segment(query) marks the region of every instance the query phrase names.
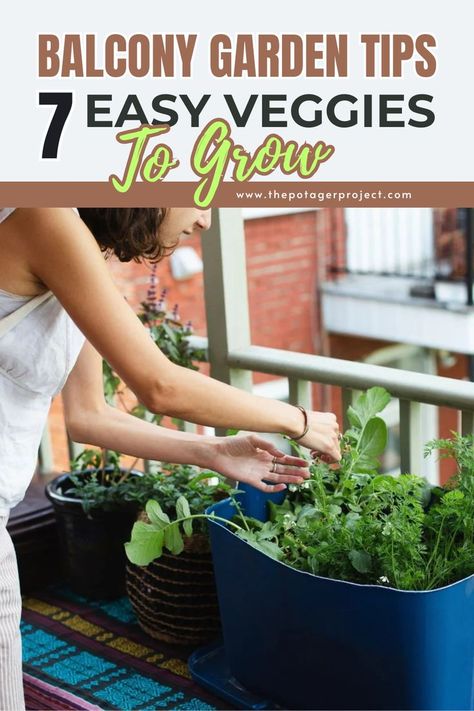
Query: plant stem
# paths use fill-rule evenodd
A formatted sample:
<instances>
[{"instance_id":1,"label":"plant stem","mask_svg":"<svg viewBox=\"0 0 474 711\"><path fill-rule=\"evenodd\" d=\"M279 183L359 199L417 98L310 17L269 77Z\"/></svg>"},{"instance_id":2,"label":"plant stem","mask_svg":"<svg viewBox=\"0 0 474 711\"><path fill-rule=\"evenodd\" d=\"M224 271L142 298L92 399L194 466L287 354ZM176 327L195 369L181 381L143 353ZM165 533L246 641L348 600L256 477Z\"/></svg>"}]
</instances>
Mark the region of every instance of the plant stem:
<instances>
[{"instance_id":1,"label":"plant stem","mask_svg":"<svg viewBox=\"0 0 474 711\"><path fill-rule=\"evenodd\" d=\"M240 531L244 530L242 527L227 519L218 516L206 514L195 514L173 520L169 525L174 525L174 524L183 522L187 520L195 519L200 518L205 518L209 520L220 521L225 523Z\"/></svg>"},{"instance_id":2,"label":"plant stem","mask_svg":"<svg viewBox=\"0 0 474 711\"><path fill-rule=\"evenodd\" d=\"M230 493L230 498L231 498L234 505L237 510L238 514L242 521L246 530L250 532L250 528L242 511L241 508L240 504L233 493Z\"/></svg>"},{"instance_id":3,"label":"plant stem","mask_svg":"<svg viewBox=\"0 0 474 711\"><path fill-rule=\"evenodd\" d=\"M132 470L138 461L140 457L136 457L128 469L126 470L117 483L118 484L120 484L128 478Z\"/></svg>"},{"instance_id":4,"label":"plant stem","mask_svg":"<svg viewBox=\"0 0 474 711\"><path fill-rule=\"evenodd\" d=\"M440 524L437 535L436 542L430 557L426 565L426 571L427 579L430 580L430 570L431 564L437 553L441 539L441 535L446 518L447 517L443 517Z\"/></svg>"}]
</instances>

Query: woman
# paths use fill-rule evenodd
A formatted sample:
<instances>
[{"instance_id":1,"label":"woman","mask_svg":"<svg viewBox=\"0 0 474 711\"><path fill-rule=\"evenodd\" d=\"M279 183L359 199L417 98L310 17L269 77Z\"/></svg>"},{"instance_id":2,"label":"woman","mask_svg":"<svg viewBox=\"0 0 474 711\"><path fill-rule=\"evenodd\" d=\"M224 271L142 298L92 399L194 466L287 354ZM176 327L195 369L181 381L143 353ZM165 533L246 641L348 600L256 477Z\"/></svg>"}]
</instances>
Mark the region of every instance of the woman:
<instances>
[{"instance_id":1,"label":"woman","mask_svg":"<svg viewBox=\"0 0 474 711\"><path fill-rule=\"evenodd\" d=\"M177 208L85 209L79 212L64 208L17 209L0 207L0 333L0 406L0 710L24 709L21 675L21 646L19 627L21 603L15 556L6 528L9 510L22 499L35 467L38 446L52 396L62 390L67 428L73 440L120 451L133 456L210 468L265 491L281 491L288 483L300 483L309 476L306 460L286 455L256 434L220 438L177 432L147 423L105 404L102 385L102 360L103 356L151 412L172 415L198 424L260 432L283 432L334 461L340 458L336 417L330 413L308 412L278 401L257 397L170 362L157 348L112 281L102 253L113 252L123 261L145 259L158 260L171 252L182 235L210 227L210 211ZM20 320L26 301L37 307ZM31 300L45 293L44 299Z\"/></svg>"}]
</instances>

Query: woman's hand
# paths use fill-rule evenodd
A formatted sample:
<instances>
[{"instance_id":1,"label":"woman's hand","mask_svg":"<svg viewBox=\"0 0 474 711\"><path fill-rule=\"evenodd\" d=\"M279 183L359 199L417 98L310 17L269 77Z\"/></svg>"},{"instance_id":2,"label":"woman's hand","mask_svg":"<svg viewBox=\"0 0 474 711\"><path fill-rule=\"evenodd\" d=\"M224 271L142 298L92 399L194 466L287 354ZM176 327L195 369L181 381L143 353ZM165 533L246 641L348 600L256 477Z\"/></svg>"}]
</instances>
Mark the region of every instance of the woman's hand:
<instances>
[{"instance_id":1,"label":"woman's hand","mask_svg":"<svg viewBox=\"0 0 474 711\"><path fill-rule=\"evenodd\" d=\"M215 448L208 466L231 479L244 483L248 483L264 492L276 492L284 490L287 484L300 484L310 476L307 460L301 458L284 454L272 444L256 434L249 434L218 438L215 444Z\"/></svg>"},{"instance_id":2,"label":"woman's hand","mask_svg":"<svg viewBox=\"0 0 474 711\"><path fill-rule=\"evenodd\" d=\"M340 461L341 457L339 428L336 417L333 413L327 412L322 412L308 411L307 413L309 430L303 438L297 440L298 444L308 448L312 451L312 456L317 456L330 463ZM304 423L302 414L302 429Z\"/></svg>"}]
</instances>

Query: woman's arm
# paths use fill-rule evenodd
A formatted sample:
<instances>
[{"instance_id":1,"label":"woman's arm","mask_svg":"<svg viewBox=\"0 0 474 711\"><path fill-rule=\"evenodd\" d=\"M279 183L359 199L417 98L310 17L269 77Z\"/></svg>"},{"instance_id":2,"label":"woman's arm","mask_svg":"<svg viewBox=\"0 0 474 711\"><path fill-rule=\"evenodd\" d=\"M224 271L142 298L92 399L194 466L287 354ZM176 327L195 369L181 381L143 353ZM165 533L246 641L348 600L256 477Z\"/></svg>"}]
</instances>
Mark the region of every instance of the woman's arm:
<instances>
[{"instance_id":1,"label":"woman's arm","mask_svg":"<svg viewBox=\"0 0 474 711\"><path fill-rule=\"evenodd\" d=\"M282 484L301 483L309 474L306 460L285 455L265 440L255 435L219 438L175 431L146 422L108 405L104 400L102 380L102 357L86 342L63 390L63 398L66 423L69 435L76 441L115 450L137 457L181 464L193 464L219 472L235 480L245 481L265 491L279 490L283 488ZM277 471L271 474L273 456L278 458ZM263 479L274 482L277 488L264 484Z\"/></svg>"},{"instance_id":2,"label":"woman's arm","mask_svg":"<svg viewBox=\"0 0 474 711\"><path fill-rule=\"evenodd\" d=\"M116 288L95 239L77 215L69 209L53 208L17 209L8 221L8 230L14 230L20 257L34 276L53 291L90 342L104 357L150 411L179 417L199 424L266 432L279 432L296 437L303 431L303 415L298 409L285 403L255 396L171 363L149 338L146 330ZM340 459L336 418L330 413L309 413L309 434L300 442L305 446L325 453L336 459Z\"/></svg>"}]
</instances>

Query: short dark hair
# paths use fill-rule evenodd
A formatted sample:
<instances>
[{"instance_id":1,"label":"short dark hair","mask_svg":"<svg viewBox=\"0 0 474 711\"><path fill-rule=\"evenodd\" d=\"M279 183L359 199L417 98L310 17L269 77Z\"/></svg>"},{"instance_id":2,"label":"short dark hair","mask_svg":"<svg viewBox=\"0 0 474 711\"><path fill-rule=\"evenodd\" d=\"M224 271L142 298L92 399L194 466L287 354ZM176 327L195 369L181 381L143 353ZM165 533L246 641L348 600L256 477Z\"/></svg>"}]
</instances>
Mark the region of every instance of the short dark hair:
<instances>
[{"instance_id":1,"label":"short dark hair","mask_svg":"<svg viewBox=\"0 0 474 711\"><path fill-rule=\"evenodd\" d=\"M146 260L156 263L171 253L176 245L164 245L160 239L160 228L166 212L166 208L79 208L80 217L91 231L99 245L102 251L116 255L121 262L140 261Z\"/></svg>"}]
</instances>

